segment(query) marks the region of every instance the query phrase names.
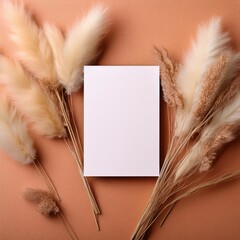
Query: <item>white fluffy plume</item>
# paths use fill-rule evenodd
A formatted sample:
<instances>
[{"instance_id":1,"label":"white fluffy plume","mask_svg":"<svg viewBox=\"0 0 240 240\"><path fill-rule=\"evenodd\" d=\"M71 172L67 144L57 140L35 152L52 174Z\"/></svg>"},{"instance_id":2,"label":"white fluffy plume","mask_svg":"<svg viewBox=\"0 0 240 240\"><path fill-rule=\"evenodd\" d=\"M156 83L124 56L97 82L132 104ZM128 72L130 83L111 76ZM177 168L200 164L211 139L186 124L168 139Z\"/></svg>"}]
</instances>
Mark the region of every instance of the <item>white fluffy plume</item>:
<instances>
[{"instance_id":1,"label":"white fluffy plume","mask_svg":"<svg viewBox=\"0 0 240 240\"><path fill-rule=\"evenodd\" d=\"M191 121L189 112L193 111L192 108L197 96L196 91L200 91L196 88L200 85L204 75L209 67L226 48L229 41L229 37L227 33L221 32L221 26L219 18L213 18L208 24L200 27L197 34L196 40L192 43L192 47L187 53L183 62L182 66L180 67L179 74L177 78L177 83L179 88L182 93L183 97L184 105L183 109L179 109L176 115L176 134L177 136L186 134L191 127Z\"/></svg>"},{"instance_id":2,"label":"white fluffy plume","mask_svg":"<svg viewBox=\"0 0 240 240\"><path fill-rule=\"evenodd\" d=\"M18 109L26 118L32 124L35 131L40 134L50 137L61 137L65 135L65 130L64 125L61 118L58 113L54 104L49 98L40 88L36 82L31 80L26 74L21 66L21 65L12 63L10 60L3 56L0 56L0 82L4 84L8 93L10 98L14 101L14 104Z\"/></svg>"},{"instance_id":3,"label":"white fluffy plume","mask_svg":"<svg viewBox=\"0 0 240 240\"><path fill-rule=\"evenodd\" d=\"M9 26L11 33L11 39L15 44L17 48L17 56L24 66L39 79L49 79L54 80L54 66L52 56L51 48L45 36L44 32L36 23L32 17L30 12L26 10L22 2L15 3L9 0L5 0L3 4L3 15L5 20Z\"/></svg>"},{"instance_id":4,"label":"white fluffy plume","mask_svg":"<svg viewBox=\"0 0 240 240\"><path fill-rule=\"evenodd\" d=\"M5 97L1 96L0 105L0 148L6 152L10 156L15 160L23 164L29 164L33 162L35 158L36 152L33 145L33 142L27 131L27 127L26 126L20 117L17 113L16 109L8 103Z\"/></svg>"},{"instance_id":5,"label":"white fluffy plume","mask_svg":"<svg viewBox=\"0 0 240 240\"><path fill-rule=\"evenodd\" d=\"M56 27L48 25L45 26L45 32L53 51L55 61L55 65L57 73L58 78L61 83L69 94L78 90L82 86L83 80L83 66L91 63L96 58L99 53L99 46L102 40L106 33L107 28L106 15L106 9L100 6L96 6L90 11L85 18L78 22L67 32L66 37L63 44L63 38L60 31L56 29ZM59 48L62 44L62 50L60 53ZM60 46L56 47L57 43Z\"/></svg>"}]
</instances>

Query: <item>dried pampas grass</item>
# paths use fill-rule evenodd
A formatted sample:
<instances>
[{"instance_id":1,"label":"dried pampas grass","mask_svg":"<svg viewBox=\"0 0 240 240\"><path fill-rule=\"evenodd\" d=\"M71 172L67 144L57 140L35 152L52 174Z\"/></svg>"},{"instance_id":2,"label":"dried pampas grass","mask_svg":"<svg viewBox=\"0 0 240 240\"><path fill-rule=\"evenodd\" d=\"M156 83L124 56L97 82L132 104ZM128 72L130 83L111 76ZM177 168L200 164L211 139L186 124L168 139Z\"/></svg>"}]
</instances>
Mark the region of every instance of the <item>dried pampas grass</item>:
<instances>
[{"instance_id":1,"label":"dried pampas grass","mask_svg":"<svg viewBox=\"0 0 240 240\"><path fill-rule=\"evenodd\" d=\"M59 213L59 209L53 195L50 193L42 190L28 189L26 190L28 191L24 192L23 197L27 200L33 203L37 204L37 208L38 212L45 216L48 216L55 215Z\"/></svg>"},{"instance_id":2,"label":"dried pampas grass","mask_svg":"<svg viewBox=\"0 0 240 240\"><path fill-rule=\"evenodd\" d=\"M175 62L172 59L169 55L167 50L163 47L159 49L155 47L155 49L157 53L157 63L159 64L160 68L161 85L162 85L164 95L163 97L165 101L170 107L177 108L182 108L183 106L182 94L180 92L176 83L176 77L178 73L179 67L179 65Z\"/></svg>"},{"instance_id":3,"label":"dried pampas grass","mask_svg":"<svg viewBox=\"0 0 240 240\"><path fill-rule=\"evenodd\" d=\"M8 154L12 158L20 163L25 165L29 164L33 164L46 183L50 191L55 195L58 200L61 200L51 180L43 167L37 158L36 149L35 149L33 140L28 132L27 126L17 111L15 107L11 105L5 96L1 96L0 105L0 148Z\"/></svg>"},{"instance_id":4,"label":"dried pampas grass","mask_svg":"<svg viewBox=\"0 0 240 240\"><path fill-rule=\"evenodd\" d=\"M17 69L16 74L12 75L3 68L3 73L4 77L2 81L6 85L10 95L19 109L33 125L34 129L39 133L51 137L63 137L73 156L78 166L79 171L90 200L93 210L98 230L99 227L96 216L100 211L87 179L83 175L83 149L71 107L71 99L66 98L65 93L71 94L76 91L82 86L83 80L83 66L92 63L100 53L100 44L107 31L107 26L106 9L101 6L96 6L89 12L85 18L75 24L67 33L65 38L58 28L50 24L45 24L42 29L33 18L30 12L28 12L22 3L4 2L4 16L11 29L11 37L18 49L18 58L24 66L27 71L33 75L31 80L37 80L27 82L22 79L27 78L26 73L20 65L12 66L4 61L8 68ZM16 84L19 79L21 84ZM28 108L23 107L28 103ZM40 104L42 107L40 112Z\"/></svg>"},{"instance_id":5,"label":"dried pampas grass","mask_svg":"<svg viewBox=\"0 0 240 240\"><path fill-rule=\"evenodd\" d=\"M70 239L74 240L78 240L78 238L71 226L67 220L61 212L59 207L53 195L50 193L46 191L37 189L27 189L23 194L24 199L37 205L37 211L42 215L48 217L54 216L58 216L61 220Z\"/></svg>"},{"instance_id":6,"label":"dried pampas grass","mask_svg":"<svg viewBox=\"0 0 240 240\"><path fill-rule=\"evenodd\" d=\"M62 137L66 136L64 124L54 104L48 96L44 94L38 84L32 80L30 78L19 64L15 64L7 58L3 56L0 56L0 82L4 84L8 93L9 97L14 101L14 104L18 109L26 118L32 125L34 129L38 134L46 136L51 138L58 137Z\"/></svg>"},{"instance_id":7,"label":"dried pampas grass","mask_svg":"<svg viewBox=\"0 0 240 240\"><path fill-rule=\"evenodd\" d=\"M225 51L229 42L229 38L228 34L221 31L221 22L219 18L214 18L209 21L209 24L199 27L196 39L192 44L191 49L187 53L179 70L179 73L177 77L177 84L180 91L183 95L183 103L184 107L182 109L178 109L178 113L176 115L176 121L175 132L177 136L183 136L188 134L193 128L194 121L191 114L187 114L194 111L193 107L196 107L196 103L198 100L199 95L201 91L197 88L201 88L202 84L201 80L211 64L216 60L223 51Z\"/></svg>"},{"instance_id":8,"label":"dried pampas grass","mask_svg":"<svg viewBox=\"0 0 240 240\"><path fill-rule=\"evenodd\" d=\"M81 20L74 25L66 34L65 42L63 41L63 37L60 31L56 27L49 25L45 25L45 33L53 51L56 70L57 75L60 82L65 88L67 93L70 94L79 90L83 83L83 69L84 65L87 65L92 63L100 53L99 46L102 40L106 33L108 26L106 19L106 14L107 12L105 8L99 5L90 10L86 17Z\"/></svg>"},{"instance_id":9,"label":"dried pampas grass","mask_svg":"<svg viewBox=\"0 0 240 240\"><path fill-rule=\"evenodd\" d=\"M52 85L58 85L58 82L55 78L54 67L52 59L52 52L49 44L46 38L43 29L39 28L37 24L33 18L31 13L25 7L22 2L14 2L9 0L5 0L3 4L3 13L4 19L7 23L11 31L11 39L16 45L18 50L16 55L25 67L39 79L47 79L52 82Z\"/></svg>"},{"instance_id":10,"label":"dried pampas grass","mask_svg":"<svg viewBox=\"0 0 240 240\"><path fill-rule=\"evenodd\" d=\"M36 151L33 144L33 141L28 132L26 124L22 121L21 117L17 113L16 108L10 105L4 96L1 96L0 103L0 147L3 150L10 156L14 159L22 164L28 164L33 163L36 157Z\"/></svg>"},{"instance_id":11,"label":"dried pampas grass","mask_svg":"<svg viewBox=\"0 0 240 240\"><path fill-rule=\"evenodd\" d=\"M221 150L230 142L240 135L240 78L238 77L240 68L240 57L239 53L234 53L228 46L229 39L228 34L220 31L220 19L212 19L206 27L201 27L198 32L197 38L193 44L192 48L187 54L183 62L180 66L176 79L171 78L170 72L173 68L168 66L173 66L172 59L170 64L169 57L163 57L164 52L159 51L159 55L160 65L163 70L161 77L165 100L169 106L174 106L173 111L173 118L175 121L175 128L173 129L171 141L159 176L147 205L140 219L132 236L134 240L146 239L146 235L149 229L159 216L163 218L161 225L165 220L177 201L203 188L218 184L231 179L239 175L239 170L225 174L225 173L214 179L205 179L203 173L208 173ZM183 106L171 103L175 101L173 97L177 90L181 95L183 102ZM176 88L173 88L172 80L176 81Z\"/></svg>"}]
</instances>

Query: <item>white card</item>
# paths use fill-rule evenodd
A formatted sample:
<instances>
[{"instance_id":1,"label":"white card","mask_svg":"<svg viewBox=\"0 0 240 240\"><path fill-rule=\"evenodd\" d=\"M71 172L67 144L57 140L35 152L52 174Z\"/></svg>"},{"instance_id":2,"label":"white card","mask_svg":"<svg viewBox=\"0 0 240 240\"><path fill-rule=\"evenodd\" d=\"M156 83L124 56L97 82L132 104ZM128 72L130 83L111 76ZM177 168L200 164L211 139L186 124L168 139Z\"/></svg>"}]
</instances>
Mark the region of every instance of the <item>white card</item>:
<instances>
[{"instance_id":1,"label":"white card","mask_svg":"<svg viewBox=\"0 0 240 240\"><path fill-rule=\"evenodd\" d=\"M85 66L84 69L84 176L159 176L159 160L160 156L159 152L160 124L160 104L159 67L155 66Z\"/></svg>"}]
</instances>

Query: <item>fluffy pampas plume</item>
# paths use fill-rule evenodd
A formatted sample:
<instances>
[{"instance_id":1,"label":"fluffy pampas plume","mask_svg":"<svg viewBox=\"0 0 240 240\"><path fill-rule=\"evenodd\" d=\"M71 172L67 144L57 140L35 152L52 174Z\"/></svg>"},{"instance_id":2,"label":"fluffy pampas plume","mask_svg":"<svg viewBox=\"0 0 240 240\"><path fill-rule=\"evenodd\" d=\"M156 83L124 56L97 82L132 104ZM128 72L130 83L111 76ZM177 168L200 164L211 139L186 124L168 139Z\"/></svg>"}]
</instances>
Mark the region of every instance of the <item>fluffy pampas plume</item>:
<instances>
[{"instance_id":1,"label":"fluffy pampas plume","mask_svg":"<svg viewBox=\"0 0 240 240\"><path fill-rule=\"evenodd\" d=\"M178 113L176 115L176 121L175 132L177 136L189 134L187 133L192 130L194 122L192 115L187 113L194 112L194 106L197 104L194 104L198 98L198 94L196 92L200 93L199 88L202 84L201 80L211 64L212 64L226 48L229 42L229 38L228 34L221 31L221 23L219 18L214 18L206 25L199 27L196 39L192 44L191 49L187 52L179 71L177 78L177 84L179 89L183 96L183 103L184 107L182 109L178 109Z\"/></svg>"},{"instance_id":2,"label":"fluffy pampas plume","mask_svg":"<svg viewBox=\"0 0 240 240\"><path fill-rule=\"evenodd\" d=\"M164 96L163 96L166 103L170 106L176 109L177 107L181 108L183 107L182 96L178 89L178 87L176 83L176 77L178 73L179 65L171 59L169 55L167 50L163 47L159 48L158 50L155 46L155 49L157 53L157 63L158 63L160 67L161 83L163 89Z\"/></svg>"},{"instance_id":3,"label":"fluffy pampas plume","mask_svg":"<svg viewBox=\"0 0 240 240\"><path fill-rule=\"evenodd\" d=\"M14 159L23 164L29 164L34 161L36 156L36 152L31 138L28 133L27 128L21 118L17 113L16 108L10 105L4 96L1 96L0 103L0 147L2 149Z\"/></svg>"},{"instance_id":4,"label":"fluffy pampas plume","mask_svg":"<svg viewBox=\"0 0 240 240\"><path fill-rule=\"evenodd\" d=\"M15 2L8 0L3 1L3 15L4 19L7 23L11 31L11 39L17 47L16 55L25 67L38 78L47 80L52 81L52 85L58 85L58 81L55 79L54 72L54 67L52 59L52 52L48 42L42 29L38 27L31 14L24 6L22 2Z\"/></svg>"},{"instance_id":5,"label":"fluffy pampas plume","mask_svg":"<svg viewBox=\"0 0 240 240\"><path fill-rule=\"evenodd\" d=\"M27 189L23 194L24 199L37 205L37 211L42 215L47 217L58 216L62 222L64 226L67 233L71 240L78 240L78 238L71 226L65 217L60 210L60 209L53 195L50 193L46 191L37 189Z\"/></svg>"},{"instance_id":6,"label":"fluffy pampas plume","mask_svg":"<svg viewBox=\"0 0 240 240\"><path fill-rule=\"evenodd\" d=\"M27 200L33 203L37 204L37 208L38 212L45 216L49 216L58 214L59 213L59 209L55 200L52 194L48 192L41 190L29 189L28 188L26 192L24 192L23 197Z\"/></svg>"},{"instance_id":7,"label":"fluffy pampas plume","mask_svg":"<svg viewBox=\"0 0 240 240\"><path fill-rule=\"evenodd\" d=\"M97 6L91 9L85 18L75 24L66 34L65 41L63 41L63 37L60 31L55 27L51 25L45 25L45 32L48 40L53 50L55 64L56 68L56 72L59 80L66 90L68 94L76 91L82 86L83 80L83 67L93 62L99 54L99 46L103 38L106 34L107 28L108 27L106 15L107 10L101 6Z\"/></svg>"},{"instance_id":8,"label":"fluffy pampas plume","mask_svg":"<svg viewBox=\"0 0 240 240\"><path fill-rule=\"evenodd\" d=\"M40 88L37 83L30 79L30 78L19 64L15 64L7 58L3 56L0 56L0 82L4 84L9 95L18 109L26 118L32 124L35 131L40 134L50 137L61 137L66 135L66 134L63 122L54 104L48 96L42 92Z\"/></svg>"}]
</instances>

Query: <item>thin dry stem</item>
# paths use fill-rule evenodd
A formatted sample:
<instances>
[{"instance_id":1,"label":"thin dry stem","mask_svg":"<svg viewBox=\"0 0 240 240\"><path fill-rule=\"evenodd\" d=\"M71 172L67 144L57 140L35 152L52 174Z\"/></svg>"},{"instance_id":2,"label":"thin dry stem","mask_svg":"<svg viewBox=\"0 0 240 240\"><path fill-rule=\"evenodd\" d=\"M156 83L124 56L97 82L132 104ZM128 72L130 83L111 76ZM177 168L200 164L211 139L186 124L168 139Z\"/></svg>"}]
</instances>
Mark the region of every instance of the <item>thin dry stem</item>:
<instances>
[{"instance_id":1,"label":"thin dry stem","mask_svg":"<svg viewBox=\"0 0 240 240\"><path fill-rule=\"evenodd\" d=\"M61 98L58 92L59 91L55 91L56 96L57 96L63 117L69 133L70 137L72 141L73 148L71 151L72 154L78 166L79 172L82 179L85 187L87 191L88 196L93 209L94 220L95 220L97 228L99 231L99 226L97 218L97 215L100 214L100 211L92 191L88 181L83 175L83 166L80 155L79 154L79 148L78 146L76 137L72 128L71 122L70 121L69 114L66 107L65 102L63 102L63 98ZM69 143L68 146L69 148ZM74 155L73 153L74 151Z\"/></svg>"},{"instance_id":2,"label":"thin dry stem","mask_svg":"<svg viewBox=\"0 0 240 240\"><path fill-rule=\"evenodd\" d=\"M68 235L71 240L78 240L78 238L71 226L70 224L61 211L60 210L58 215L60 219L63 224Z\"/></svg>"},{"instance_id":3,"label":"thin dry stem","mask_svg":"<svg viewBox=\"0 0 240 240\"><path fill-rule=\"evenodd\" d=\"M57 200L57 201L61 201L60 197L53 183L48 175L46 171L40 162L36 159L34 160L37 162L33 162L34 165L37 170L44 180L51 193L54 194Z\"/></svg>"}]
</instances>

